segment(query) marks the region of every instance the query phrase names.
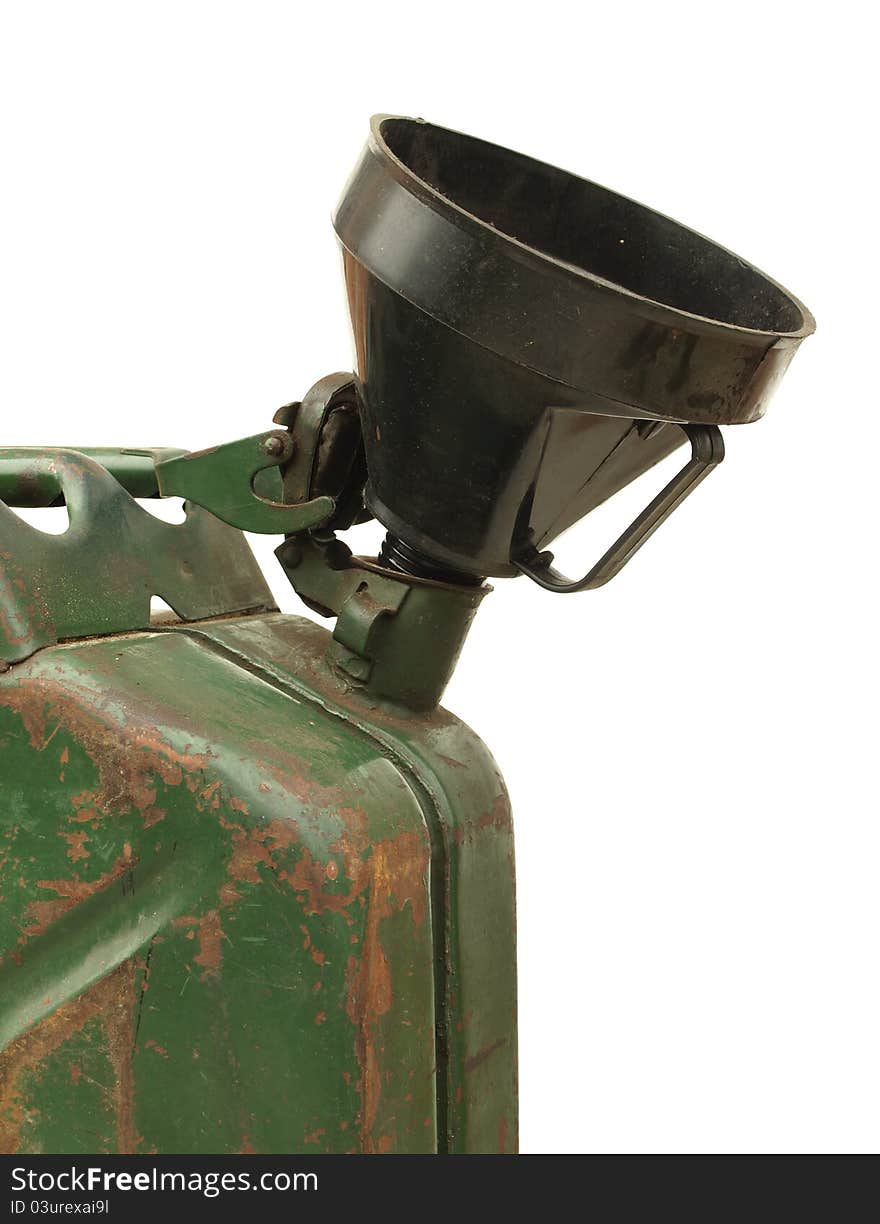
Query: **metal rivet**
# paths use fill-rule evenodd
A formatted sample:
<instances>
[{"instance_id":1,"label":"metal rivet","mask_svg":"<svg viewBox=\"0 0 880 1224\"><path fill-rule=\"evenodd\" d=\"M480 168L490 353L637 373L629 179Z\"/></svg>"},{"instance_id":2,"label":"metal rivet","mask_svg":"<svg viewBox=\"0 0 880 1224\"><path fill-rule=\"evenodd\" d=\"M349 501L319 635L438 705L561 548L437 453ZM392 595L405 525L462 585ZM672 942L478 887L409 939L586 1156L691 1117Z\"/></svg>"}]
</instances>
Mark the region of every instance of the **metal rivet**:
<instances>
[{"instance_id":1,"label":"metal rivet","mask_svg":"<svg viewBox=\"0 0 880 1224\"><path fill-rule=\"evenodd\" d=\"M263 450L268 456L277 457L283 454L285 450L285 444L283 440L280 436L273 434L266 438L263 444Z\"/></svg>"}]
</instances>

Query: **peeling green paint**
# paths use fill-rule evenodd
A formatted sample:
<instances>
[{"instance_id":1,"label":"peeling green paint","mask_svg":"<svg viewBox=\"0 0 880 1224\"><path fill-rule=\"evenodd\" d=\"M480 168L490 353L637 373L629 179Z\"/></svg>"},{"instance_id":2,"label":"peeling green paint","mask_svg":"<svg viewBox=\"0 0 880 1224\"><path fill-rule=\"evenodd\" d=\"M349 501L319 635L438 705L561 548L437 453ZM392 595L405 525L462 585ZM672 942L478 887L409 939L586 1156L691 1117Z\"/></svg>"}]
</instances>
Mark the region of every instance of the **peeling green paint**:
<instances>
[{"instance_id":1,"label":"peeling green paint","mask_svg":"<svg viewBox=\"0 0 880 1224\"><path fill-rule=\"evenodd\" d=\"M401 719L350 694L331 697L318 684L327 635L310 623L270 614L52 647L0 676L0 980L0 1148L11 1151L235 1152L497 1150L515 1143L515 1036L510 838L503 788L480 742L447 714ZM493 804L503 813L498 824L479 822Z\"/></svg>"}]
</instances>

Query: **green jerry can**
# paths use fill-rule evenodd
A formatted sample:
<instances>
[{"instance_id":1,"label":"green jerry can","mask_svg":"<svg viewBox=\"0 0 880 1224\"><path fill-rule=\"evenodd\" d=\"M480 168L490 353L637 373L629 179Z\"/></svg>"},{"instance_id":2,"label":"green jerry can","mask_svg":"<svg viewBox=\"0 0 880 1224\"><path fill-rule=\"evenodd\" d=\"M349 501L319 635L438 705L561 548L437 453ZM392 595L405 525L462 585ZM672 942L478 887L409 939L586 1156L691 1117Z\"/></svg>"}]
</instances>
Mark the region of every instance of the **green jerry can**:
<instances>
[{"instance_id":1,"label":"green jerry can","mask_svg":"<svg viewBox=\"0 0 880 1224\"><path fill-rule=\"evenodd\" d=\"M194 454L173 450L32 448L0 450L0 1149L26 1153L465 1153L517 1151L517 1070L514 863L509 797L492 758L477 736L438 704L489 579L524 574L553 592L584 590L606 583L724 455L719 425L756 420L813 319L795 298L752 266L686 228L606 189L520 155L419 121L379 116L335 214L355 339L357 373L326 376L256 435ZM691 445L686 465L585 576L572 581L555 570L548 542L684 442ZM311 611L336 619L333 631L278 611L242 531L283 536L276 557ZM377 560L354 557L336 533L374 516L389 532ZM68 530L48 535L25 522L13 508L66 507ZM164 523L141 502L166 495L186 500L185 522Z\"/></svg>"}]
</instances>

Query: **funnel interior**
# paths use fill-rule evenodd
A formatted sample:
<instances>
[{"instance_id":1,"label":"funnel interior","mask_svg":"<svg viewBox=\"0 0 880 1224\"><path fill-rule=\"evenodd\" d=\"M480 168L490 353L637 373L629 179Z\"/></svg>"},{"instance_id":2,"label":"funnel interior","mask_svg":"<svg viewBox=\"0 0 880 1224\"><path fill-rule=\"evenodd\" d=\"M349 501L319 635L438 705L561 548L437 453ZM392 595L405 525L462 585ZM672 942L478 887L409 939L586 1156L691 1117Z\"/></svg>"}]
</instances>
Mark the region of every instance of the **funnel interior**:
<instances>
[{"instance_id":1,"label":"funnel interior","mask_svg":"<svg viewBox=\"0 0 880 1224\"><path fill-rule=\"evenodd\" d=\"M587 180L496 145L420 121L390 117L381 123L381 135L391 153L424 185L473 218L554 263L565 265L582 275L606 281L634 295L686 313L739 328L784 334L799 332L806 324L798 303L759 270L699 234L646 207Z\"/></svg>"}]
</instances>

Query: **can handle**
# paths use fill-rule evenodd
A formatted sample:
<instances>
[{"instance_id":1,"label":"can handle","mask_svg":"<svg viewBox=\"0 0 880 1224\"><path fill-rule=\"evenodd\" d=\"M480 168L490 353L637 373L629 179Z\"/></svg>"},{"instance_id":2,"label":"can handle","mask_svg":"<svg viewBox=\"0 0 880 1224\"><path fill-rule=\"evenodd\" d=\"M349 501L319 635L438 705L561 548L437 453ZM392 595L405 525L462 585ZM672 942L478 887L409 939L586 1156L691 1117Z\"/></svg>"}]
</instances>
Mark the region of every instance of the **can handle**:
<instances>
[{"instance_id":1,"label":"can handle","mask_svg":"<svg viewBox=\"0 0 880 1224\"><path fill-rule=\"evenodd\" d=\"M618 573L665 520L724 458L724 444L720 429L716 425L682 424L681 428L690 440L692 451L690 460L618 538L592 569L580 580L569 579L553 567L553 553L533 548L511 559L516 568L546 590L558 593L571 593L598 588L606 583Z\"/></svg>"},{"instance_id":2,"label":"can handle","mask_svg":"<svg viewBox=\"0 0 880 1224\"><path fill-rule=\"evenodd\" d=\"M82 455L100 464L135 499L153 499L159 496L155 467L160 461L185 454L183 450L168 448L141 449L102 447L0 447L0 500L10 507L36 509L62 506L65 500L60 477L50 461L54 455L66 460L71 454Z\"/></svg>"}]
</instances>

